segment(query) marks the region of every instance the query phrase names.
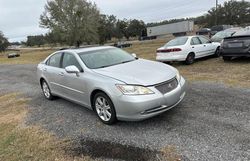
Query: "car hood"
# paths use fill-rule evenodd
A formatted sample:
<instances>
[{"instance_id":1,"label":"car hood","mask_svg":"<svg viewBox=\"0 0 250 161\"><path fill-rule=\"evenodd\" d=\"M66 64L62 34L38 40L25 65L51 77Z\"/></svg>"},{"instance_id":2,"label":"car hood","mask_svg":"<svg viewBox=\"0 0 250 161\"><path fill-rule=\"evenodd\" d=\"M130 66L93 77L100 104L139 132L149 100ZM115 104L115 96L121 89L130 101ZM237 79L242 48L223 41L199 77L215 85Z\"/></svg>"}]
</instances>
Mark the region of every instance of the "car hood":
<instances>
[{"instance_id":1,"label":"car hood","mask_svg":"<svg viewBox=\"0 0 250 161\"><path fill-rule=\"evenodd\" d=\"M116 65L109 67L98 69L93 69L94 72L119 80L127 84L139 85L148 86L154 85L159 83L167 81L175 77L176 75L176 69L170 66L163 63L146 60L142 59L138 59L138 60L130 62L123 64Z\"/></svg>"}]
</instances>

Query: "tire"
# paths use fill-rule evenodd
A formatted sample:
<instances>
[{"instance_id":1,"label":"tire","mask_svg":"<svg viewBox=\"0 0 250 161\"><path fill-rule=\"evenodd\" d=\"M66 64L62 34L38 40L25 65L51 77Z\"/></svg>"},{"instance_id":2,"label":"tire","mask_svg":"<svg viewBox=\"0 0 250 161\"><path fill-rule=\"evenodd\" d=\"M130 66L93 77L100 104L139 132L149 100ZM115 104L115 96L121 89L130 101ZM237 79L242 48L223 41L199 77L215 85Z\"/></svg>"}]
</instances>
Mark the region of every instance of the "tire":
<instances>
[{"instance_id":1,"label":"tire","mask_svg":"<svg viewBox=\"0 0 250 161\"><path fill-rule=\"evenodd\" d=\"M220 48L218 47L215 52L214 55L214 57L220 57Z\"/></svg>"},{"instance_id":2,"label":"tire","mask_svg":"<svg viewBox=\"0 0 250 161\"><path fill-rule=\"evenodd\" d=\"M195 54L193 53L189 53L185 61L186 66L187 65L190 65L194 63L195 58Z\"/></svg>"},{"instance_id":3,"label":"tire","mask_svg":"<svg viewBox=\"0 0 250 161\"><path fill-rule=\"evenodd\" d=\"M96 113L98 117L104 124L111 125L115 123L117 121L116 116L115 108L110 98L105 94L101 92L99 92L94 96L93 103L93 108Z\"/></svg>"},{"instance_id":4,"label":"tire","mask_svg":"<svg viewBox=\"0 0 250 161\"><path fill-rule=\"evenodd\" d=\"M43 80L41 84L42 90L44 95L46 99L51 100L53 100L55 98L51 93L51 91L49 87L47 82L44 80Z\"/></svg>"},{"instance_id":5,"label":"tire","mask_svg":"<svg viewBox=\"0 0 250 161\"><path fill-rule=\"evenodd\" d=\"M226 61L230 61L231 59L231 57L229 56L223 56L223 60Z\"/></svg>"}]
</instances>

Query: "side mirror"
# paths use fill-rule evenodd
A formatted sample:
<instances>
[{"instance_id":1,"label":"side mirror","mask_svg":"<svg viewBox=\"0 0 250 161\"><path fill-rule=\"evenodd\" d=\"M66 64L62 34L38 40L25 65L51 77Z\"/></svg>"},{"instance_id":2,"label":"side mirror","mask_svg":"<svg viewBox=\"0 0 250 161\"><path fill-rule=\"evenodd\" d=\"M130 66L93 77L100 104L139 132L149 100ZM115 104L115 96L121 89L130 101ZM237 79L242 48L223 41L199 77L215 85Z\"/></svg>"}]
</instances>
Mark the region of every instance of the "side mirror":
<instances>
[{"instance_id":1,"label":"side mirror","mask_svg":"<svg viewBox=\"0 0 250 161\"><path fill-rule=\"evenodd\" d=\"M136 58L137 58L137 55L134 53L131 54L131 55Z\"/></svg>"},{"instance_id":2,"label":"side mirror","mask_svg":"<svg viewBox=\"0 0 250 161\"><path fill-rule=\"evenodd\" d=\"M66 72L72 74L76 74L78 77L80 72L79 70L76 66L72 65L73 66L67 66L65 69Z\"/></svg>"}]
</instances>

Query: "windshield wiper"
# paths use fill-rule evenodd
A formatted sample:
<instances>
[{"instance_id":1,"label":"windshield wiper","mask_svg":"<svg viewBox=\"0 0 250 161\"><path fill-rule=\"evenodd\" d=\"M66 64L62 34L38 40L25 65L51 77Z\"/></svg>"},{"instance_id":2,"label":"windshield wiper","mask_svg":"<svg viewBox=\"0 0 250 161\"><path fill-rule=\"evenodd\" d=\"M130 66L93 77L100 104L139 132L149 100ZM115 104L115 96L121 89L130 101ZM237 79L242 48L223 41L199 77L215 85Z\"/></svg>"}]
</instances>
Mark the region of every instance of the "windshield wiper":
<instances>
[{"instance_id":1,"label":"windshield wiper","mask_svg":"<svg viewBox=\"0 0 250 161\"><path fill-rule=\"evenodd\" d=\"M124 61L118 64L122 64L127 63L135 60L127 60L129 61Z\"/></svg>"},{"instance_id":2,"label":"windshield wiper","mask_svg":"<svg viewBox=\"0 0 250 161\"><path fill-rule=\"evenodd\" d=\"M109 67L114 65L106 65L104 66L99 67L96 69L100 68L104 68Z\"/></svg>"}]
</instances>

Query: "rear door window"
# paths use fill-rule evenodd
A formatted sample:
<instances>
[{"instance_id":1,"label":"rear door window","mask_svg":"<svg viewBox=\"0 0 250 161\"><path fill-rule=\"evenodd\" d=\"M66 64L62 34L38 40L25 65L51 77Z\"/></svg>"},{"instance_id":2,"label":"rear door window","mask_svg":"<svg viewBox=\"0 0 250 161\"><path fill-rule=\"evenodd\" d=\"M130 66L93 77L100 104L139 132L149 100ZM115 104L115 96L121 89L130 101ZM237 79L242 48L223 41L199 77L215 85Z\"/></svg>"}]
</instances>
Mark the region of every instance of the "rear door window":
<instances>
[{"instance_id":1,"label":"rear door window","mask_svg":"<svg viewBox=\"0 0 250 161\"><path fill-rule=\"evenodd\" d=\"M200 45L201 43L201 42L198 37L193 37L191 40L191 45Z\"/></svg>"},{"instance_id":2,"label":"rear door window","mask_svg":"<svg viewBox=\"0 0 250 161\"><path fill-rule=\"evenodd\" d=\"M49 58L48 62L47 60L47 65L54 67L60 68L61 61L62 53L57 53L55 54Z\"/></svg>"},{"instance_id":3,"label":"rear door window","mask_svg":"<svg viewBox=\"0 0 250 161\"><path fill-rule=\"evenodd\" d=\"M204 44L205 44L209 43L209 39L208 39L204 37L200 36L199 38L203 45Z\"/></svg>"}]
</instances>

